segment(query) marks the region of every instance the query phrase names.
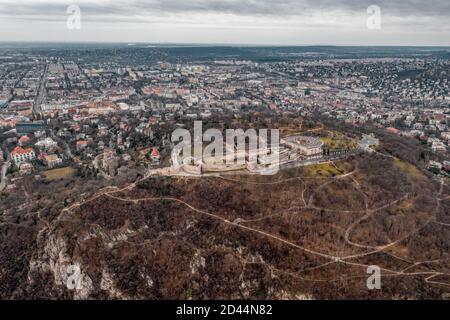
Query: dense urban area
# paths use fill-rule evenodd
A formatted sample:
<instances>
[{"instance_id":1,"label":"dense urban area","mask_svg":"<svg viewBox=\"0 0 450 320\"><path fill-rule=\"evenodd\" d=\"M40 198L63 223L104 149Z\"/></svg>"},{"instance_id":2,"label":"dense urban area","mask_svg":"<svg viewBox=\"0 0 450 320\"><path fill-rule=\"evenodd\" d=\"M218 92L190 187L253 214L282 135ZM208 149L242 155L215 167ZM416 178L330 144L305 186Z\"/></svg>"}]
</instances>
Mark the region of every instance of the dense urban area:
<instances>
[{"instance_id":1,"label":"dense urban area","mask_svg":"<svg viewBox=\"0 0 450 320\"><path fill-rule=\"evenodd\" d=\"M437 298L447 297L450 284L450 203L448 182L450 169L450 51L444 48L356 47L223 47L127 44L1 44L0 48L0 298L204 299ZM180 127L192 131L197 120L205 128L279 129L281 138L280 169L274 176L258 175L258 169L247 165L238 168L185 161L183 168L174 168L172 132ZM367 290L367 266L379 265L383 273L381 290ZM73 264L80 267L82 275L81 288L70 290L67 286L67 268Z\"/></svg>"}]
</instances>

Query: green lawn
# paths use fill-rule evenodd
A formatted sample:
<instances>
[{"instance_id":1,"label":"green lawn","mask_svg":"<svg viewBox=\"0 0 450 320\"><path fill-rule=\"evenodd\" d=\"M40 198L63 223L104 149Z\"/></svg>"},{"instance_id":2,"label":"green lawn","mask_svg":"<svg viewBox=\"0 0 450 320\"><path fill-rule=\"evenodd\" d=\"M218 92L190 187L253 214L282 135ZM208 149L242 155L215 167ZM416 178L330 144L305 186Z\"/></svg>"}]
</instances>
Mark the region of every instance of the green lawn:
<instances>
[{"instance_id":1,"label":"green lawn","mask_svg":"<svg viewBox=\"0 0 450 320\"><path fill-rule=\"evenodd\" d=\"M324 142L325 146L331 149L354 149L358 146L357 145L356 141L352 140L344 139L332 138L328 137L324 137L320 139Z\"/></svg>"},{"instance_id":2,"label":"green lawn","mask_svg":"<svg viewBox=\"0 0 450 320\"><path fill-rule=\"evenodd\" d=\"M313 165L305 167L305 168L311 176L318 176L316 175L323 176L334 176L342 174L342 172L341 172L332 165L328 163L322 163L324 164Z\"/></svg>"}]
</instances>

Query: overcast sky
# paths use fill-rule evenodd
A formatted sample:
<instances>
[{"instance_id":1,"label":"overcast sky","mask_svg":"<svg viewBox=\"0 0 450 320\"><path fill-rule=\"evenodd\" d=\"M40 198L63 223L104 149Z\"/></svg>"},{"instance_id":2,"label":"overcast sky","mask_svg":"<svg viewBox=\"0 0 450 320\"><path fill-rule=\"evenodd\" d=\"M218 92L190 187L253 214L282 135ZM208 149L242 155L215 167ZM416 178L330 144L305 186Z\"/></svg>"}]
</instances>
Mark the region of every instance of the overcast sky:
<instances>
[{"instance_id":1,"label":"overcast sky","mask_svg":"<svg viewBox=\"0 0 450 320\"><path fill-rule=\"evenodd\" d=\"M253 44L310 45L318 44L341 45L441 45L450 46L450 0L342 0L148 0L71 0L0 0L0 41L87 41L120 42ZM81 10L81 29L68 30L66 22L69 16L67 9L70 4L78 5ZM381 9L381 29L368 29L367 22L368 16L367 7L375 5Z\"/></svg>"}]
</instances>

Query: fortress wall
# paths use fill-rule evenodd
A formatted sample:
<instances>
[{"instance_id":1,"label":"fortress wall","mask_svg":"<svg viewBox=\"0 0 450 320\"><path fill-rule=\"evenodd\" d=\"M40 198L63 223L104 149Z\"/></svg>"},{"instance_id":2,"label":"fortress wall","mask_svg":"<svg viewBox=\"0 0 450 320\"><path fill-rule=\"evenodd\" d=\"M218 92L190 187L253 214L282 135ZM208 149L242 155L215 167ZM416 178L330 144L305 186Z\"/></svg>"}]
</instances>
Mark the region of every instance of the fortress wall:
<instances>
[{"instance_id":1,"label":"fortress wall","mask_svg":"<svg viewBox=\"0 0 450 320\"><path fill-rule=\"evenodd\" d=\"M189 174L196 175L201 175L202 169L202 167L200 166L196 166L184 164L182 167L185 172Z\"/></svg>"},{"instance_id":2,"label":"fortress wall","mask_svg":"<svg viewBox=\"0 0 450 320\"><path fill-rule=\"evenodd\" d=\"M247 164L239 165L235 164L237 165L228 165L230 166L224 165L203 165L203 170L209 172L223 172L232 171L243 170L247 168Z\"/></svg>"}]
</instances>

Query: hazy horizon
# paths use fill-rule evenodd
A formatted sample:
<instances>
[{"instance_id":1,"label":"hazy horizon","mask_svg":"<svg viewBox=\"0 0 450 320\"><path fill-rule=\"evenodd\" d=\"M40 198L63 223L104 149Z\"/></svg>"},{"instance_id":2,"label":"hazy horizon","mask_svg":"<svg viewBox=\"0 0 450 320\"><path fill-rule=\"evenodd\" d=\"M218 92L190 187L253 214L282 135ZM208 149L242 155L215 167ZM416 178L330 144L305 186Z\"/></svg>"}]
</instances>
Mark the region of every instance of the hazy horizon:
<instances>
[{"instance_id":1,"label":"hazy horizon","mask_svg":"<svg viewBox=\"0 0 450 320\"><path fill-rule=\"evenodd\" d=\"M297 47L301 48L328 47L345 47L350 47L384 48L382 47L391 48L437 48L450 49L450 45L376 45L364 44L360 45L356 44L328 44L324 43L312 44L281 44L259 43L252 44L246 43L213 43L165 42L150 42L140 41L142 42L112 41L103 41L99 40L87 41L46 41L42 40L36 41L6 41L0 40L0 45L11 44L19 45L22 44L43 44L50 45L54 44L59 45L69 45L74 44L84 45L82 44L91 45L126 45L131 47L135 45L137 46L141 45L156 46L172 46L195 47Z\"/></svg>"}]
</instances>

